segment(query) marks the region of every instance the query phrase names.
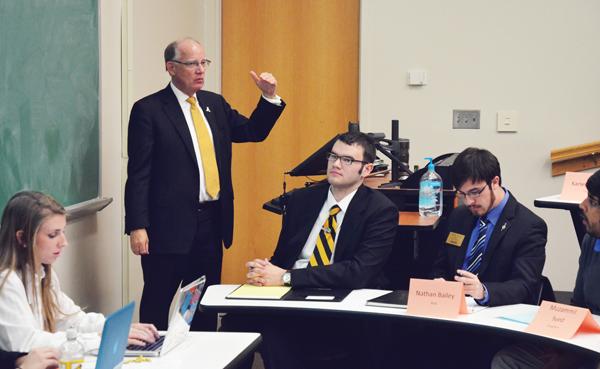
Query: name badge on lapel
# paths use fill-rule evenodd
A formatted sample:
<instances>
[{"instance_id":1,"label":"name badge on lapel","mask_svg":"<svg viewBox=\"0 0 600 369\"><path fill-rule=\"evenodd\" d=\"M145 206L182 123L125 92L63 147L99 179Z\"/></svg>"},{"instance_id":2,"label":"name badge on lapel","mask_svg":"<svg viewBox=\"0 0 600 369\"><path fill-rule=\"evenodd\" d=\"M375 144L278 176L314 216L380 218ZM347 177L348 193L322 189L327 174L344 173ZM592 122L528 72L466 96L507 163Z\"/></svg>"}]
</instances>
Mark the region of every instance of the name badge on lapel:
<instances>
[{"instance_id":1,"label":"name badge on lapel","mask_svg":"<svg viewBox=\"0 0 600 369\"><path fill-rule=\"evenodd\" d=\"M461 247L462 244L465 237L465 235L459 234L454 232L450 232L447 238L446 243L457 247Z\"/></svg>"}]
</instances>

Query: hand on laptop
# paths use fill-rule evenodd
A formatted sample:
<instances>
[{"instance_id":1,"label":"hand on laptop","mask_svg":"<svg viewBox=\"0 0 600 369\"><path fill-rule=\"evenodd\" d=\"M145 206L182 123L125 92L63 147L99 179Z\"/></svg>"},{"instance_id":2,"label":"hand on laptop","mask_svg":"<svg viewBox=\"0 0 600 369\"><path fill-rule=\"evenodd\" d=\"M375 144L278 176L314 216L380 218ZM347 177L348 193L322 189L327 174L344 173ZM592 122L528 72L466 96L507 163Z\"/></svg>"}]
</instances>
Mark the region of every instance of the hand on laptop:
<instances>
[{"instance_id":1,"label":"hand on laptop","mask_svg":"<svg viewBox=\"0 0 600 369\"><path fill-rule=\"evenodd\" d=\"M271 263L266 259L255 259L246 263L246 267L248 268L247 279L247 283L258 286L279 286L283 285L282 277L286 270L278 267Z\"/></svg>"},{"instance_id":2,"label":"hand on laptop","mask_svg":"<svg viewBox=\"0 0 600 369\"><path fill-rule=\"evenodd\" d=\"M128 340L128 344L133 345L139 345L143 346L147 343L151 343L155 342L159 335L158 331L153 324L141 323L132 323L129 334Z\"/></svg>"}]
</instances>

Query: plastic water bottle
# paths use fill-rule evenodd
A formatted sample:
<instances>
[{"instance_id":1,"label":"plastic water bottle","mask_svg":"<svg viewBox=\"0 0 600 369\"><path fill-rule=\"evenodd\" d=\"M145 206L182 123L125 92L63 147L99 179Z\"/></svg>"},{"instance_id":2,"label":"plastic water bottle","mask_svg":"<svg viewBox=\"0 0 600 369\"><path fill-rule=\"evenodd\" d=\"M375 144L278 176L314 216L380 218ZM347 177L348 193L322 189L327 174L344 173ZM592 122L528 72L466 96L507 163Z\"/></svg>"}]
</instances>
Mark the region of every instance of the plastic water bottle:
<instances>
[{"instance_id":1,"label":"plastic water bottle","mask_svg":"<svg viewBox=\"0 0 600 369\"><path fill-rule=\"evenodd\" d=\"M82 343L77 340L77 331L73 328L71 328L66 331L67 341L63 343L60 347L61 356L59 362L59 369L81 369L84 361L84 357L85 349Z\"/></svg>"},{"instance_id":2,"label":"plastic water bottle","mask_svg":"<svg viewBox=\"0 0 600 369\"><path fill-rule=\"evenodd\" d=\"M442 193L443 189L443 182L441 176L435 172L435 167L431 158L426 158L424 159L429 160L428 169L426 173L421 177L419 192L419 212L421 216L441 216L442 213L443 199Z\"/></svg>"}]
</instances>

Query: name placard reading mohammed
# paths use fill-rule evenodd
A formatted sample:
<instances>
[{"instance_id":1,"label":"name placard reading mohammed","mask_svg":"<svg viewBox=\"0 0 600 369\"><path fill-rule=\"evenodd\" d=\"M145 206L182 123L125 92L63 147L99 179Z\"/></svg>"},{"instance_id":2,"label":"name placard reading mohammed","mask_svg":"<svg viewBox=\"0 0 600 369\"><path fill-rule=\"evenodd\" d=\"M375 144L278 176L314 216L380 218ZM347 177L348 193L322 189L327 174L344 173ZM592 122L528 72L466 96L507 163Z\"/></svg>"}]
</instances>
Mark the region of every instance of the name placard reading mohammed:
<instances>
[{"instance_id":1,"label":"name placard reading mohammed","mask_svg":"<svg viewBox=\"0 0 600 369\"><path fill-rule=\"evenodd\" d=\"M553 302L543 301L536 315L530 325L526 328L526 332L533 333L556 338L569 339L573 337L578 331L595 332L600 332L600 327L588 309Z\"/></svg>"},{"instance_id":2,"label":"name placard reading mohammed","mask_svg":"<svg viewBox=\"0 0 600 369\"><path fill-rule=\"evenodd\" d=\"M451 318L457 317L460 314L464 314L468 313L464 292L463 284L459 282L439 280L410 279L409 292L407 308L407 314L436 317Z\"/></svg>"}]
</instances>

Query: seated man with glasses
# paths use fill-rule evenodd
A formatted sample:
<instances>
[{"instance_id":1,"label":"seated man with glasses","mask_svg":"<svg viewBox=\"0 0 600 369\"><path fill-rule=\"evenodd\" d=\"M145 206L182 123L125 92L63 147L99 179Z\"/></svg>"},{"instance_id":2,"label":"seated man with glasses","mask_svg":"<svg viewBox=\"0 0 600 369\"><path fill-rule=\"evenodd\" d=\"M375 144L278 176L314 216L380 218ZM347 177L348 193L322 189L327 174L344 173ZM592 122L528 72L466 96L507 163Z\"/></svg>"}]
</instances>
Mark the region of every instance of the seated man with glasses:
<instances>
[{"instance_id":1,"label":"seated man with glasses","mask_svg":"<svg viewBox=\"0 0 600 369\"><path fill-rule=\"evenodd\" d=\"M593 314L600 315L600 290L597 285L600 280L600 171L596 171L586 182L588 196L579 206L585 228L587 233L582 241L578 272L571 302L573 305L590 309ZM506 369L567 368L598 368L598 358L591 358L575 353L562 351L555 348L538 344L524 343L505 348L496 355L492 363L492 369Z\"/></svg>"},{"instance_id":2,"label":"seated man with glasses","mask_svg":"<svg viewBox=\"0 0 600 369\"><path fill-rule=\"evenodd\" d=\"M495 306L522 303L537 303L538 288L545 259L545 246L547 238L547 226L543 220L517 201L514 195L503 187L498 159L486 149L467 148L457 156L452 168L453 183L463 204L454 210L449 217L446 237L434 266L433 276L463 282L466 294L472 296L481 305Z\"/></svg>"},{"instance_id":3,"label":"seated man with glasses","mask_svg":"<svg viewBox=\"0 0 600 369\"><path fill-rule=\"evenodd\" d=\"M297 288L336 288L340 289L381 288L383 283L383 268L392 249L398 223L398 209L388 198L379 192L363 185L363 179L371 173L375 156L375 146L365 133L346 133L339 136L327 158L327 182L290 192L278 243L271 259L256 259L246 262L248 283L259 286L280 286L287 285ZM223 322L224 329L232 331L240 330L259 331L263 336L262 352L266 368L339 368L361 367L347 355L357 351L351 347L359 346L361 320L356 318L351 321L345 318L310 316L227 316Z\"/></svg>"},{"instance_id":4,"label":"seated man with glasses","mask_svg":"<svg viewBox=\"0 0 600 369\"><path fill-rule=\"evenodd\" d=\"M315 287L359 289L381 287L382 269L391 250L398 223L398 210L390 200L379 192L362 185L364 178L371 173L375 156L375 149L369 137L362 133L345 133L338 138L327 158L327 182L296 191L289 195L286 212L278 243L271 261L256 259L248 262L248 283L267 286L288 285L299 288Z\"/></svg>"}]
</instances>

